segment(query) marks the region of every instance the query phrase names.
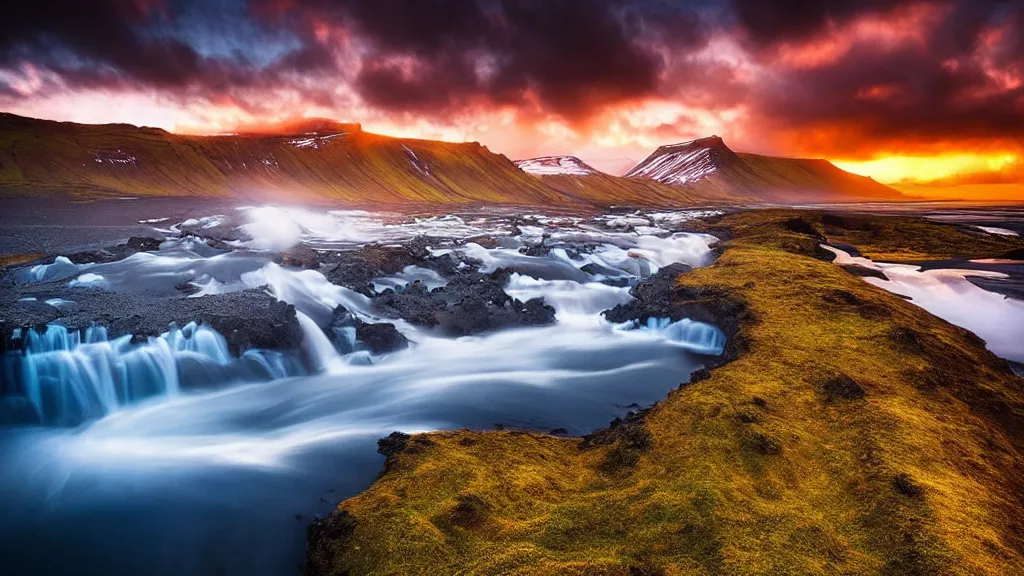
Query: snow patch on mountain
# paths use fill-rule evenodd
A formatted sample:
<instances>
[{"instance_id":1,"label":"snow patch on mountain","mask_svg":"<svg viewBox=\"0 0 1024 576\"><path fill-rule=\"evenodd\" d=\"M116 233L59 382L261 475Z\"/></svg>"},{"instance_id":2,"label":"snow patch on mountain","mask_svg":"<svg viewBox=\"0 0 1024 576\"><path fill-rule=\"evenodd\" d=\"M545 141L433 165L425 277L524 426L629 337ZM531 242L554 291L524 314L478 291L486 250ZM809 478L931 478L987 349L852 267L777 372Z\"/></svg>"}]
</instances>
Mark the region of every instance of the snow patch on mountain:
<instances>
[{"instance_id":1,"label":"snow patch on mountain","mask_svg":"<svg viewBox=\"0 0 1024 576\"><path fill-rule=\"evenodd\" d=\"M310 148L318 150L327 145L330 140L338 137L347 135L346 131L338 133L322 135L316 134L308 134L301 138L295 138L288 141L289 144L297 148Z\"/></svg>"},{"instance_id":2,"label":"snow patch on mountain","mask_svg":"<svg viewBox=\"0 0 1024 576\"><path fill-rule=\"evenodd\" d=\"M127 165L136 166L137 160L135 156L120 149L115 150L117 151L97 151L94 156L95 163L104 163L116 165Z\"/></svg>"},{"instance_id":3,"label":"snow patch on mountain","mask_svg":"<svg viewBox=\"0 0 1024 576\"><path fill-rule=\"evenodd\" d=\"M597 174L595 170L576 157L567 156L551 156L534 158L516 161L515 165L525 172L536 175L568 175L577 176Z\"/></svg>"},{"instance_id":4,"label":"snow patch on mountain","mask_svg":"<svg viewBox=\"0 0 1024 576\"><path fill-rule=\"evenodd\" d=\"M716 139L700 139L661 147L652 155L628 172L626 176L652 179L667 184L684 184L697 181L717 171L713 143Z\"/></svg>"}]
</instances>

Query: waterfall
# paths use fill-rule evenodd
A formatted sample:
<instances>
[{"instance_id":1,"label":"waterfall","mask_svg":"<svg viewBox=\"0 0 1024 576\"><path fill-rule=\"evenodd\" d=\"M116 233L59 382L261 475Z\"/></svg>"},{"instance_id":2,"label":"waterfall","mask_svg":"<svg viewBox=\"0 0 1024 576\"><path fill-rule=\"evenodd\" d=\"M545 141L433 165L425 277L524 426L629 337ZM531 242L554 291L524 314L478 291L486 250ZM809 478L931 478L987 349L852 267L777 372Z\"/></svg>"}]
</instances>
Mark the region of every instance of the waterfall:
<instances>
[{"instance_id":1,"label":"waterfall","mask_svg":"<svg viewBox=\"0 0 1024 576\"><path fill-rule=\"evenodd\" d=\"M303 373L297 360L272 351L250 349L238 360L231 356L224 338L215 329L192 322L180 329L172 325L168 332L139 344L133 344L131 334L109 340L105 326L91 326L83 332L52 323L42 332L30 328L24 335L23 352L10 352L3 361L15 376L20 391L33 406L40 422L47 425L70 426L102 417L120 408L149 398L175 396L184 387L206 387L238 381L275 379Z\"/></svg>"},{"instance_id":2,"label":"waterfall","mask_svg":"<svg viewBox=\"0 0 1024 576\"><path fill-rule=\"evenodd\" d=\"M719 356L723 354L727 338L725 334L718 328L707 323L699 322L686 318L673 322L668 318L650 317L646 323L638 326L642 330L657 331L670 342L680 347L696 353Z\"/></svg>"},{"instance_id":3,"label":"waterfall","mask_svg":"<svg viewBox=\"0 0 1024 576\"><path fill-rule=\"evenodd\" d=\"M296 311L297 317L303 332L302 348L311 365L314 370L324 372L330 372L332 367L344 364L333 345L318 325L308 316L302 312Z\"/></svg>"}]
</instances>

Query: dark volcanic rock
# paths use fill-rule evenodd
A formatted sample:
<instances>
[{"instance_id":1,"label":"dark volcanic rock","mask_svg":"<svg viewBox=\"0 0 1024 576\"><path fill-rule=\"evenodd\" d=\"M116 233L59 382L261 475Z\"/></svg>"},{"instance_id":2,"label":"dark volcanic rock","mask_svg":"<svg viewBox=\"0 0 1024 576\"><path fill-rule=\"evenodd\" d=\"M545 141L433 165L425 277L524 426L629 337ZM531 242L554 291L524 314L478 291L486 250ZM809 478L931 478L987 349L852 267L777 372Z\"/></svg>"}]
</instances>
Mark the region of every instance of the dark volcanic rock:
<instances>
[{"instance_id":1,"label":"dark volcanic rock","mask_svg":"<svg viewBox=\"0 0 1024 576\"><path fill-rule=\"evenodd\" d=\"M544 303L542 299L533 299L524 303L509 296L503 291L511 272L503 269L490 274L471 272L456 276L448 285L429 292L422 286L412 285L400 293L386 293L374 298L373 305L375 310L385 316L405 319L417 325L437 328L444 335L461 336L516 326L542 325L554 322L554 309Z\"/></svg>"},{"instance_id":2,"label":"dark volcanic rock","mask_svg":"<svg viewBox=\"0 0 1024 576\"><path fill-rule=\"evenodd\" d=\"M882 271L869 268L856 264L846 264L839 266L845 271L859 277L873 277L885 280L889 280L887 276Z\"/></svg>"},{"instance_id":3,"label":"dark volcanic rock","mask_svg":"<svg viewBox=\"0 0 1024 576\"><path fill-rule=\"evenodd\" d=\"M981 276L967 276L966 279L973 284L987 291L997 293L1010 298L1024 300L1024 277L1018 276L1010 276L1006 278L993 278Z\"/></svg>"},{"instance_id":4,"label":"dark volcanic rock","mask_svg":"<svg viewBox=\"0 0 1024 576\"><path fill-rule=\"evenodd\" d=\"M304 245L297 245L281 253L273 259L277 263L286 266L308 269L317 269L320 265L320 256L317 251Z\"/></svg>"},{"instance_id":5,"label":"dark volcanic rock","mask_svg":"<svg viewBox=\"0 0 1024 576\"><path fill-rule=\"evenodd\" d=\"M390 323L376 323L372 324L362 323L356 330L356 337L366 345L370 352L376 355L387 353L407 348L409 344L409 340Z\"/></svg>"},{"instance_id":6,"label":"dark volcanic rock","mask_svg":"<svg viewBox=\"0 0 1024 576\"><path fill-rule=\"evenodd\" d=\"M676 321L686 318L715 325L723 331L728 338L726 348L721 360L726 361L736 358L746 345L737 337L740 323L748 319L747 305L728 289L714 286L677 286L678 275L689 271L691 267L681 264L673 264L660 270L657 274L636 285L631 292L635 299L625 304L621 304L603 313L610 322L619 323L630 321L646 322L650 317L667 318Z\"/></svg>"},{"instance_id":7,"label":"dark volcanic rock","mask_svg":"<svg viewBox=\"0 0 1024 576\"><path fill-rule=\"evenodd\" d=\"M407 266L416 264L424 265L429 257L425 245L409 243L410 245L398 247L370 245L356 250L331 253L323 257L322 262L325 266L324 274L332 283L347 287L368 296L373 296L372 279L398 273Z\"/></svg>"},{"instance_id":8,"label":"dark volcanic rock","mask_svg":"<svg viewBox=\"0 0 1024 576\"><path fill-rule=\"evenodd\" d=\"M390 323L366 323L342 306L338 306L335 310L330 324L325 331L332 340L337 340L338 329L345 328L352 328L355 332L355 338L362 343L372 354L379 355L407 348L410 341ZM343 352L350 352L353 350L343 350Z\"/></svg>"},{"instance_id":9,"label":"dark volcanic rock","mask_svg":"<svg viewBox=\"0 0 1024 576\"><path fill-rule=\"evenodd\" d=\"M193 298L164 298L121 294L83 288L65 290L58 295L75 303L75 309L69 312L37 302L0 302L0 333L5 341L9 340L12 330L17 327L29 328L55 322L74 329L83 329L94 323L107 326L110 338L130 334L141 337L158 335L166 331L172 322L182 326L192 321L209 324L226 338L231 352L237 355L251 347L282 350L297 348L301 343L303 335L293 306L280 301L259 289Z\"/></svg>"},{"instance_id":10,"label":"dark volcanic rock","mask_svg":"<svg viewBox=\"0 0 1024 576\"><path fill-rule=\"evenodd\" d=\"M683 310L679 309L673 297L679 275L686 273L693 269L689 266L677 263L660 269L658 273L637 284L631 291L635 299L625 304L621 304L610 310L604 312L607 319L612 322L618 323L634 320L643 322L652 317L669 317L674 321L683 318Z\"/></svg>"},{"instance_id":11,"label":"dark volcanic rock","mask_svg":"<svg viewBox=\"0 0 1024 576\"><path fill-rule=\"evenodd\" d=\"M531 244L520 247L518 251L522 254L535 257L539 257L547 255L551 248L542 243L534 243L536 244Z\"/></svg>"},{"instance_id":12,"label":"dark volcanic rock","mask_svg":"<svg viewBox=\"0 0 1024 576\"><path fill-rule=\"evenodd\" d=\"M132 252L149 252L158 250L163 241L162 239L149 237L131 237L124 246L128 250Z\"/></svg>"},{"instance_id":13,"label":"dark volcanic rock","mask_svg":"<svg viewBox=\"0 0 1024 576\"><path fill-rule=\"evenodd\" d=\"M133 236L124 244L92 250L83 251L70 254L66 257L75 264L92 263L107 263L121 260L138 252L150 252L158 250L164 240L158 238ZM52 262L53 258L47 258L46 263Z\"/></svg>"},{"instance_id":14,"label":"dark volcanic rock","mask_svg":"<svg viewBox=\"0 0 1024 576\"><path fill-rule=\"evenodd\" d=\"M324 576L337 574L333 564L336 547L344 546L352 536L356 526L356 520L345 510L334 510L325 518L316 520L307 527L307 536L308 546L305 562L302 567L302 575L307 576Z\"/></svg>"}]
</instances>

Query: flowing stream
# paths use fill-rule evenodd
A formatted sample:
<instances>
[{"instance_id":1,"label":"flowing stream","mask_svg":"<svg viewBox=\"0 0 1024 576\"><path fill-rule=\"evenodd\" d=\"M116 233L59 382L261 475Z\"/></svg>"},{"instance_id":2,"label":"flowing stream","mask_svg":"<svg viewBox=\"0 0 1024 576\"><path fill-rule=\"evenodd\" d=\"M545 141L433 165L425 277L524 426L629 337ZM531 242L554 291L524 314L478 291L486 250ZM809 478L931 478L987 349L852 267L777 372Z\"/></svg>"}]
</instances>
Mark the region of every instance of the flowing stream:
<instances>
[{"instance_id":1,"label":"flowing stream","mask_svg":"<svg viewBox=\"0 0 1024 576\"><path fill-rule=\"evenodd\" d=\"M110 263L75 264L64 258L20 272L19 282L61 281L69 286L125 294L172 297L186 283L199 296L259 288L296 307L304 337L301 349L291 352L250 349L238 358L230 355L224 336L205 325L169 326L166 333L140 341L129 335L111 339L99 324L80 333L55 325L20 332L25 352L8 353L3 366L43 425L0 427L0 556L15 573L138 574L291 574L297 571L305 547L305 525L370 484L382 465L375 441L395 430L410 432L457 428L489 429L498 425L586 434L632 408L657 401L724 350L726 336L714 326L692 321L654 318L642 325L608 323L600 312L630 300L629 285L675 262L698 266L710 263L713 237L673 232L660 226L701 215L680 213L598 219L534 217L525 223L498 216L472 219L449 216L393 223L367 212L308 213L295 208L255 207L230 215L173 224L152 218L168 238L157 252L141 252ZM369 241L400 242L425 234L447 239L429 247L434 255L454 254L479 263L483 272L514 266L505 291L522 302L540 296L555 309L556 323L455 338L444 337L403 320L377 318L367 296L329 282L321 272L277 265L268 251L300 243L322 249L347 249ZM413 343L407 350L373 356L347 333L331 341L324 331L339 304L367 321L390 321ZM400 290L413 281L434 289L447 281L433 271L413 266L373 282L374 290ZM179 232L230 226L237 216L243 235L218 250ZM543 240L561 245L537 257L519 252L518 247ZM494 248L472 240L484 233L496 238ZM49 305L75 305L72 296Z\"/></svg>"}]
</instances>

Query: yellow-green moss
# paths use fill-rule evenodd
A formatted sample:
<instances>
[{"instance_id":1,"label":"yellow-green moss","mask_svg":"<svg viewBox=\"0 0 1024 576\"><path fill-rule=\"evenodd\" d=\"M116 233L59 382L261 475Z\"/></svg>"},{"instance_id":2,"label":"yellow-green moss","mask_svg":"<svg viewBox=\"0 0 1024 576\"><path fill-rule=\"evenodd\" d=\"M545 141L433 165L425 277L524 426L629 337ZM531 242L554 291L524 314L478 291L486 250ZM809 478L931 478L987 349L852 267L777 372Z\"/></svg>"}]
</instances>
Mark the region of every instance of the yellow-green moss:
<instances>
[{"instance_id":1,"label":"yellow-green moss","mask_svg":"<svg viewBox=\"0 0 1024 576\"><path fill-rule=\"evenodd\" d=\"M731 216L720 222L735 234L718 263L680 277L682 286L718 286L746 302L750 315L739 331L746 350L705 380L684 387L653 408L642 421L651 441L632 468L609 471L602 464L616 445L581 449L580 440L519 432L443 432L413 437L415 448L392 456L388 472L365 492L338 505L349 526L312 542L310 573L369 574L899 574L1007 575L1024 573L1024 531L1020 512L1024 490L1023 381L969 334L812 256L814 242L786 228L790 213L759 212ZM923 246L886 223L869 239L872 252L898 253ZM955 244L942 226L914 221L915 232L944 238L942 249L959 254L970 249L973 237ZM830 395L827 383L841 374L851 377L864 394Z\"/></svg>"}]
</instances>

